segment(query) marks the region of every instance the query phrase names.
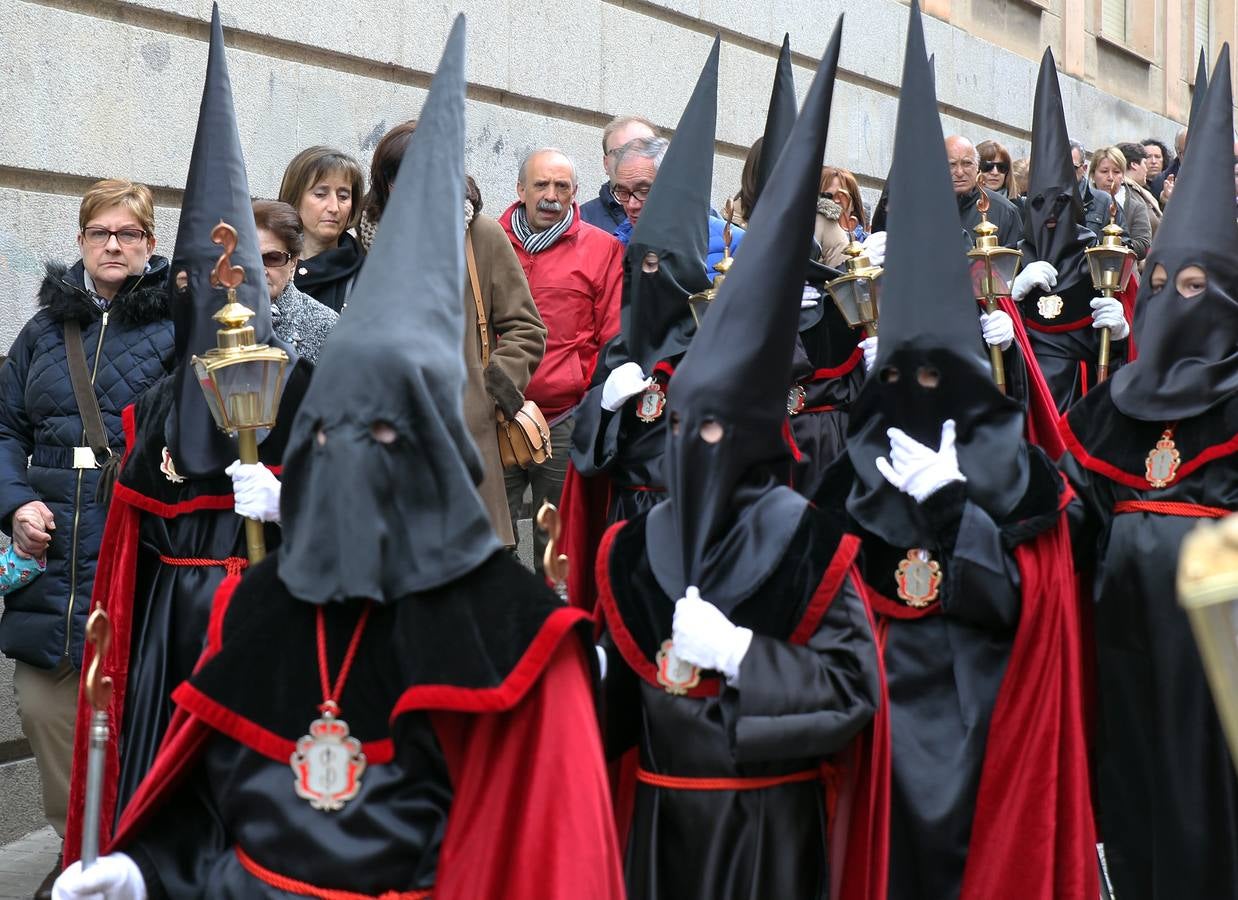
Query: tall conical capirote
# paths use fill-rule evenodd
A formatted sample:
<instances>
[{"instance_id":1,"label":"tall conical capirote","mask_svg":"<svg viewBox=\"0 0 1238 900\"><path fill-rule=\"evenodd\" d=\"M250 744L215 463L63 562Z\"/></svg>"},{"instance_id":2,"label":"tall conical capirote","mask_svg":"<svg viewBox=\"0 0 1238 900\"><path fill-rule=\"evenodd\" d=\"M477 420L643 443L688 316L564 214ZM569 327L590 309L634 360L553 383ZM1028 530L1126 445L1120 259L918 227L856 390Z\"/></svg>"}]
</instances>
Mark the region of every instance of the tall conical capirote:
<instances>
[{"instance_id":1,"label":"tall conical capirote","mask_svg":"<svg viewBox=\"0 0 1238 900\"><path fill-rule=\"evenodd\" d=\"M218 5L214 3L205 80L197 127L181 209L169 284L177 356L175 407L166 428L169 451L181 476L196 477L218 474L237 457L236 445L215 424L190 359L215 347L220 324L211 317L227 302L227 290L212 286L211 274L225 248L212 241L212 232L222 221L236 230L237 245L231 256L231 264L243 268L245 281L237 288L237 300L256 314L251 320L257 342L283 344L273 337L269 300L234 107Z\"/></svg>"},{"instance_id":2,"label":"tall conical capirote","mask_svg":"<svg viewBox=\"0 0 1238 900\"><path fill-rule=\"evenodd\" d=\"M973 295L967 259L958 243L958 210L951 185L918 3L912 1L891 171L887 250L881 295L878 356L853 408L848 437L848 453L858 478L846 505L861 526L897 546L921 546L932 535L916 503L887 482L874 465L876 458L890 455L889 427L898 427L926 446L938 448L944 420L957 422L960 464L966 476L968 495L992 514L1008 511L1022 495L1028 478L1020 408L996 389L978 334L978 308Z\"/></svg>"},{"instance_id":3,"label":"tall conical capirote","mask_svg":"<svg viewBox=\"0 0 1238 900\"><path fill-rule=\"evenodd\" d=\"M1083 252L1095 237L1084 225L1084 211L1074 167L1057 72L1052 51L1047 48L1042 57L1034 100L1032 145L1024 233L1024 266L1034 260L1049 262L1059 274L1055 290L1065 291L1090 277Z\"/></svg>"},{"instance_id":4,"label":"tall conical capirote","mask_svg":"<svg viewBox=\"0 0 1238 900\"><path fill-rule=\"evenodd\" d=\"M624 259L625 275L623 307L621 316L623 340L629 357L649 373L657 363L683 353L696 329L687 298L710 287L706 265L717 109L718 65L721 39L716 39L677 127L632 234ZM656 272L645 271L644 259L651 253L658 257Z\"/></svg>"},{"instance_id":5,"label":"tall conical capirote","mask_svg":"<svg viewBox=\"0 0 1238 900\"><path fill-rule=\"evenodd\" d=\"M778 483L772 469L790 456L783 434L787 419L786 400L799 324L805 262L812 248L815 209L842 32L840 17L803 105L752 219L744 247L676 372L667 405L671 421L664 459L669 498L650 515L647 547L661 585L675 592L695 584L720 607L740 598L756 572L768 571L786 549L778 534L793 534L799 520L790 510L803 509L804 500L787 488L771 493ZM728 527L741 537L725 539L725 552L717 548ZM712 442L706 432L720 425L721 438Z\"/></svg>"},{"instance_id":6,"label":"tall conical capirote","mask_svg":"<svg viewBox=\"0 0 1238 900\"><path fill-rule=\"evenodd\" d=\"M454 581L501 549L475 486L482 476L481 460L464 417L464 288L465 19L460 15L455 21L370 252L360 272L347 309L321 353L311 385L297 413L285 458L281 507L284 540L279 552L279 576L292 594L307 602L322 603L356 597L388 602Z\"/></svg>"},{"instance_id":7,"label":"tall conical capirote","mask_svg":"<svg viewBox=\"0 0 1238 900\"><path fill-rule=\"evenodd\" d=\"M758 200L789 137L796 120L797 112L792 61L789 40L789 34L785 34L778 58L762 140L761 155L757 169L756 196ZM754 210L745 210L750 219Z\"/></svg>"},{"instance_id":8,"label":"tall conical capirote","mask_svg":"<svg viewBox=\"0 0 1238 900\"><path fill-rule=\"evenodd\" d=\"M1205 50L1201 47L1197 67L1197 71L1195 83L1193 89L1187 124L1188 143L1193 135L1191 131L1197 120L1198 115L1203 106L1209 84L1207 63Z\"/></svg>"},{"instance_id":9,"label":"tall conical capirote","mask_svg":"<svg viewBox=\"0 0 1238 900\"><path fill-rule=\"evenodd\" d=\"M1229 44L1224 45L1208 88L1191 125L1190 152L1149 253L1136 301L1133 334L1138 358L1118 370L1109 381L1113 404L1125 415L1142 420L1169 423L1198 416L1238 394L1238 224L1235 219L1233 91L1231 86ZM1202 293L1184 297L1176 285L1177 274L1190 265L1203 268L1208 284ZM1151 285L1159 267L1168 279L1158 291Z\"/></svg>"}]
</instances>

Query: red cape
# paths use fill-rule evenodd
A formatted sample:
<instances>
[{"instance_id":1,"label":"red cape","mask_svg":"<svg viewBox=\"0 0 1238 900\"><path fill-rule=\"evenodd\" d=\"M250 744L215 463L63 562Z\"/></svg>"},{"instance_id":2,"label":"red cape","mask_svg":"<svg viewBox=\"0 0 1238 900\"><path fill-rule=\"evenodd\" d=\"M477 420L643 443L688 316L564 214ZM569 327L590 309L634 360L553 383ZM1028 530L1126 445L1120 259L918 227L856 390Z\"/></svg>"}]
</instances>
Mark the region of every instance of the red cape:
<instances>
[{"instance_id":1,"label":"red cape","mask_svg":"<svg viewBox=\"0 0 1238 900\"><path fill-rule=\"evenodd\" d=\"M591 679L582 647L569 637L580 614L566 609L554 613L506 682L494 689L423 692L417 702L427 714L444 753L453 788L452 806L438 864L434 900L474 900L479 897L502 897L506 900L622 900L624 893L621 862L611 813L600 735L595 726L596 716ZM213 728L179 703L154 765L125 811L108 851L123 849L193 767ZM239 579L230 579L217 591L205 660L218 650L224 612ZM403 700L397 710L413 708Z\"/></svg>"},{"instance_id":2,"label":"red cape","mask_svg":"<svg viewBox=\"0 0 1238 900\"><path fill-rule=\"evenodd\" d=\"M611 490L610 479L604 475L584 477L569 462L560 501L561 531L563 538L562 552L570 559L567 583L570 605L590 613L594 611L598 597L595 573L598 549L606 532Z\"/></svg>"},{"instance_id":3,"label":"red cape","mask_svg":"<svg viewBox=\"0 0 1238 900\"><path fill-rule=\"evenodd\" d=\"M1011 297L1001 297L998 301L999 307L1010 316L1014 327L1015 337L1026 365L1028 386L1027 410L1025 429L1027 440L1043 449L1053 461L1059 460L1064 451L1065 447L1058 430L1058 414L1055 402L1030 344L1021 313Z\"/></svg>"}]
</instances>

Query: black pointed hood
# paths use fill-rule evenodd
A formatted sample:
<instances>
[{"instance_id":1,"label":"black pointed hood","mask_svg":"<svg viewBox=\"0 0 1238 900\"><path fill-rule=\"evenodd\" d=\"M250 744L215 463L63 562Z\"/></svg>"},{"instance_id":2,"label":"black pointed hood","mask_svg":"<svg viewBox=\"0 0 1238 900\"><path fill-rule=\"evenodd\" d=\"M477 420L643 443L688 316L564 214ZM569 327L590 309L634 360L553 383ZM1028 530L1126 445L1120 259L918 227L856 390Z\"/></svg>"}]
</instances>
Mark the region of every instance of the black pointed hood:
<instances>
[{"instance_id":1,"label":"black pointed hood","mask_svg":"<svg viewBox=\"0 0 1238 900\"><path fill-rule=\"evenodd\" d=\"M841 35L841 18L819 67L801 113L771 175L744 246L676 373L668 401L669 424L664 464L669 499L649 514L647 545L650 561L661 587L676 598L691 584L725 611L755 588L780 560L808 502L780 483L774 471L789 457L782 433L787 422L786 399L798 329L805 259L811 250L816 196L825 145ZM721 439L711 443L702 438L703 427L721 426Z\"/></svg>"},{"instance_id":2,"label":"black pointed hood","mask_svg":"<svg viewBox=\"0 0 1238 900\"><path fill-rule=\"evenodd\" d=\"M177 354L176 401L166 429L169 450L180 474L195 478L219 473L238 456L235 442L217 429L189 359L216 347L219 324L211 317L226 301L226 289L211 286L211 274L224 248L210 239L213 229L222 221L236 229L237 245L230 262L244 269L245 280L237 289L237 300L256 314L251 320L257 343L275 344L290 350L273 336L268 293L234 109L218 4L213 6L206 76L168 283Z\"/></svg>"},{"instance_id":3,"label":"black pointed hood","mask_svg":"<svg viewBox=\"0 0 1238 900\"><path fill-rule=\"evenodd\" d=\"M757 169L756 196L758 200L792 131L797 115L793 68L788 34L784 34L784 40L779 54L762 141L761 153ZM750 219L754 210L746 210Z\"/></svg>"},{"instance_id":4,"label":"black pointed hood","mask_svg":"<svg viewBox=\"0 0 1238 900\"><path fill-rule=\"evenodd\" d=\"M1084 212L1074 168L1056 67L1051 49L1047 48L1043 54L1036 87L1033 115L1033 127L1023 246L1024 265L1034 260L1048 261L1058 271L1055 292L1064 292L1090 277L1084 251L1096 238L1084 225Z\"/></svg>"},{"instance_id":5,"label":"black pointed hood","mask_svg":"<svg viewBox=\"0 0 1238 900\"><path fill-rule=\"evenodd\" d=\"M925 47L918 3L913 0L894 143L887 250L881 295L878 358L852 410L847 450L858 477L846 506L862 527L897 546L920 546L933 535L916 502L890 485L875 467L876 458L890 455L889 427L898 427L926 446L939 447L941 425L946 418L956 420L960 463L970 497L994 516L1011 511L1027 485L1026 447L1022 439L1023 416L1017 404L996 389L981 343L975 340L977 311L965 256L958 251L958 215L942 141L925 139L942 133Z\"/></svg>"},{"instance_id":6,"label":"black pointed hood","mask_svg":"<svg viewBox=\"0 0 1238 900\"><path fill-rule=\"evenodd\" d=\"M677 356L685 351L696 328L687 300L690 295L710 288L706 266L717 110L718 64L721 41L717 37L660 166L651 191L634 228L624 259L625 272L622 317L623 341L629 355L648 374L658 362ZM659 258L655 272L645 272L644 259L651 252Z\"/></svg>"},{"instance_id":7,"label":"black pointed hood","mask_svg":"<svg viewBox=\"0 0 1238 900\"><path fill-rule=\"evenodd\" d=\"M464 575L501 548L475 487L482 477L482 463L463 416L466 376L461 348L464 340L464 215L459 186L464 183L465 20L459 15L453 27L371 249L351 296L347 315L341 318L320 356L313 381L298 411L284 460L282 511L284 541L280 551L279 576L293 595L315 604L362 596L382 603L440 586ZM394 441L381 440L384 425L394 432Z\"/></svg>"},{"instance_id":8,"label":"black pointed hood","mask_svg":"<svg viewBox=\"0 0 1238 900\"><path fill-rule=\"evenodd\" d=\"M1193 89L1187 124L1188 146L1193 135L1192 130L1199 120L1199 113L1203 106L1209 84L1207 62L1205 50L1201 47L1197 67L1197 71L1195 83Z\"/></svg>"},{"instance_id":9,"label":"black pointed hood","mask_svg":"<svg viewBox=\"0 0 1238 900\"><path fill-rule=\"evenodd\" d=\"M1134 419L1167 423L1200 415L1238 393L1238 225L1235 220L1233 109L1229 44L1224 45L1206 97L1192 120L1189 163L1181 174L1150 251L1135 306L1133 334L1138 353L1136 360L1120 369L1111 377L1111 395L1117 410ZM1207 288L1197 296L1185 297L1176 290L1175 277L1185 266L1200 266L1207 275ZM1168 282L1158 291L1151 289L1151 274L1158 265L1165 268Z\"/></svg>"}]
</instances>

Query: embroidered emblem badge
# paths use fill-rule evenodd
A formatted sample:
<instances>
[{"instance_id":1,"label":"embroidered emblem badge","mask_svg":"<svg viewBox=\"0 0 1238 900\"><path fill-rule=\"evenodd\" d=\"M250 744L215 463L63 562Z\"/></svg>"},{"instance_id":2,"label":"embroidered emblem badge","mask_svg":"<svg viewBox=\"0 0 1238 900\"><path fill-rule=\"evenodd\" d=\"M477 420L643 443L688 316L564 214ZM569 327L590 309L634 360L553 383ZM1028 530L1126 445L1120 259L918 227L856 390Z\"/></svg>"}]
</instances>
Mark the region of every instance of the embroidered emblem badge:
<instances>
[{"instance_id":1,"label":"embroidered emblem badge","mask_svg":"<svg viewBox=\"0 0 1238 900\"><path fill-rule=\"evenodd\" d=\"M895 579L898 586L898 597L913 608L925 608L937 600L942 577L939 563L932 560L928 551L921 548L913 548L907 552L907 557L898 564L895 575Z\"/></svg>"},{"instance_id":2,"label":"embroidered emblem badge","mask_svg":"<svg viewBox=\"0 0 1238 900\"><path fill-rule=\"evenodd\" d=\"M802 412L806 404L806 391L804 387L800 385L795 385L789 390L787 401L787 411L790 416L795 416Z\"/></svg>"},{"instance_id":3,"label":"embroidered emblem badge","mask_svg":"<svg viewBox=\"0 0 1238 900\"><path fill-rule=\"evenodd\" d=\"M1152 488L1163 488L1169 485L1175 478L1180 465L1181 457L1173 439L1173 428L1165 430L1153 449L1149 453L1146 459L1145 476Z\"/></svg>"},{"instance_id":4,"label":"embroidered emblem badge","mask_svg":"<svg viewBox=\"0 0 1238 900\"><path fill-rule=\"evenodd\" d=\"M666 395L661 385L655 382L638 396L636 414L639 420L646 423L652 423L662 416L666 403Z\"/></svg>"},{"instance_id":5,"label":"embroidered emblem badge","mask_svg":"<svg viewBox=\"0 0 1238 900\"><path fill-rule=\"evenodd\" d=\"M159 468L166 478L173 484L179 484L184 482L185 478L177 473L169 449L165 446L162 450L162 459Z\"/></svg>"},{"instance_id":6,"label":"embroidered emblem badge","mask_svg":"<svg viewBox=\"0 0 1238 900\"><path fill-rule=\"evenodd\" d=\"M360 742L349 735L349 727L345 721L324 712L323 717L313 721L309 728L309 733L298 740L290 761L295 778L295 790L298 797L309 801L312 808L324 811L337 811L357 795L361 785L361 776L367 764Z\"/></svg>"},{"instance_id":7,"label":"embroidered emblem badge","mask_svg":"<svg viewBox=\"0 0 1238 900\"><path fill-rule=\"evenodd\" d=\"M1041 316L1046 319L1053 319L1059 316L1062 312L1064 307L1064 303L1061 297L1055 294L1042 295L1037 302L1038 311Z\"/></svg>"},{"instance_id":8,"label":"embroidered emblem badge","mask_svg":"<svg viewBox=\"0 0 1238 900\"><path fill-rule=\"evenodd\" d=\"M684 695L700 683L700 669L679 658L674 652L673 641L669 639L663 642L656 656L657 680L669 694Z\"/></svg>"}]
</instances>

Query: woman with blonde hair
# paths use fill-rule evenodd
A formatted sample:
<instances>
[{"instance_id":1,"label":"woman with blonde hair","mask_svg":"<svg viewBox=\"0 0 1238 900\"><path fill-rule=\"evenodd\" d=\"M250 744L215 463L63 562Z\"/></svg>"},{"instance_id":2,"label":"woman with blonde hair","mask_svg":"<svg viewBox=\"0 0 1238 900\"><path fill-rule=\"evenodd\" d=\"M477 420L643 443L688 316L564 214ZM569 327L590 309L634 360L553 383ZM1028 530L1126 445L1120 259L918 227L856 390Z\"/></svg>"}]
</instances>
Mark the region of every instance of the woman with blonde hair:
<instances>
[{"instance_id":1,"label":"woman with blonde hair","mask_svg":"<svg viewBox=\"0 0 1238 900\"><path fill-rule=\"evenodd\" d=\"M851 238L863 242L868 236L868 223L858 182L854 174L847 169L825 165L822 169L820 184L820 196L831 200L841 208L839 223Z\"/></svg>"},{"instance_id":2,"label":"woman with blonde hair","mask_svg":"<svg viewBox=\"0 0 1238 900\"><path fill-rule=\"evenodd\" d=\"M296 287L337 312L345 306L364 257L362 246L349 231L358 225L361 217L364 191L364 172L360 164L348 154L327 146L314 146L300 152L287 165L277 199L294 207L302 221L304 229L304 249L294 277Z\"/></svg>"},{"instance_id":3,"label":"woman with blonde hair","mask_svg":"<svg viewBox=\"0 0 1238 900\"><path fill-rule=\"evenodd\" d=\"M1116 146L1101 147L1093 153L1089 169L1089 177L1095 187L1110 194L1123 212L1128 245L1134 252L1138 261L1145 258L1151 245L1152 233L1151 222L1147 208L1133 190L1128 190L1124 182L1127 160Z\"/></svg>"}]
</instances>

